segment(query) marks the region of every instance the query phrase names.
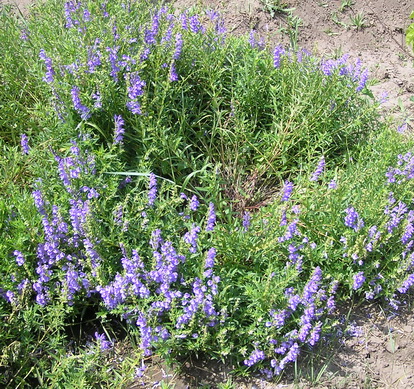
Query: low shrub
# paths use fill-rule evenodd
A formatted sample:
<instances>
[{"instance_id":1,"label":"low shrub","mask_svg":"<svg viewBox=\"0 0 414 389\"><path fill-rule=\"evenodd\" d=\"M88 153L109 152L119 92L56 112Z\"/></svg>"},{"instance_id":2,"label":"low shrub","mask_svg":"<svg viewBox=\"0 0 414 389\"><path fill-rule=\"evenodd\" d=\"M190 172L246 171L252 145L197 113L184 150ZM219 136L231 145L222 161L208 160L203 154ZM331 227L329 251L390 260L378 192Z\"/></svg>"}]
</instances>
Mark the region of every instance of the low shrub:
<instances>
[{"instance_id":1,"label":"low shrub","mask_svg":"<svg viewBox=\"0 0 414 389\"><path fill-rule=\"evenodd\" d=\"M1 385L11 387L124 386L143 374L143 363L155 353L173 361L192 352L227 361L242 375L259 371L269 377L278 376L306 350L313 350L320 340L335 330L335 305L349 299L388 300L394 307L413 282L412 139L379 120L379 105L367 87L367 72L358 61L351 64L346 56L336 60L318 60L304 50L297 52L278 46L270 51L255 37L234 37L225 33L222 19L212 11L202 15L175 12L163 6L155 9L145 2L46 2L35 6L27 18L17 19L4 7L1 12L11 34L0 37L2 47L24 27L22 40L11 46L25 65L20 81L8 66L14 61L8 51L2 60L3 80L14 80L7 98L19 104L19 123L2 126L0 170L2 174L0 213L1 296L0 305ZM24 81L33 86L33 95L16 93ZM35 111L33 124L28 131L22 122Z\"/></svg>"}]
</instances>

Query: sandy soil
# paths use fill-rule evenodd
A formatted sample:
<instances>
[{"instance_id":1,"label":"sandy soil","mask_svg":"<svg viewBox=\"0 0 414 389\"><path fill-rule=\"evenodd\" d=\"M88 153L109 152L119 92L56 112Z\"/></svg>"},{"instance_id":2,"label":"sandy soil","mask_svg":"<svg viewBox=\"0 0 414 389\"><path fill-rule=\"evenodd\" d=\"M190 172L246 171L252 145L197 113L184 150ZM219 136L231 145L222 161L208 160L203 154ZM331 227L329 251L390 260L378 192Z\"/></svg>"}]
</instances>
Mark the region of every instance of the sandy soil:
<instances>
[{"instance_id":1,"label":"sandy soil","mask_svg":"<svg viewBox=\"0 0 414 389\"><path fill-rule=\"evenodd\" d=\"M298 45L320 56L327 57L348 53L354 58L360 58L370 70L371 78L377 81L372 88L378 98L384 92L388 93L388 99L383 108L395 117L396 125L409 118L409 128L413 129L414 117L414 55L404 43L404 32L410 22L409 15L414 8L414 0L383 0L371 1L355 0L353 5L341 11L341 0L284 0L288 7L295 8L292 14L302 20L298 30ZM237 381L235 388L341 388L348 389L367 388L414 389L414 317L412 304L408 302L396 315L378 305L366 305L352 310L348 323L341 329L347 334L341 342L322 346L317 350L312 369L311 356L305 357L309 362L303 364L302 378L299 383L293 384L293 371L287 373L279 383L271 383L254 378L247 382ZM261 0L171 0L172 4L182 10L195 5L218 10L224 16L228 30L236 34L248 33L252 29L265 38L270 46L280 43L289 44L289 38L282 30L288 27L287 14L277 13L272 17L265 9ZM162 380L174 384L175 389L192 388L216 388L219 383L224 383L230 378L228 367L190 360L182 364L183 372L179 375L161 363L154 363L154 367L147 371L144 381L138 380L133 387L140 388L161 387L156 383ZM364 28L357 28L354 21L357 14L363 16ZM31 0L9 0L24 9Z\"/></svg>"}]
</instances>

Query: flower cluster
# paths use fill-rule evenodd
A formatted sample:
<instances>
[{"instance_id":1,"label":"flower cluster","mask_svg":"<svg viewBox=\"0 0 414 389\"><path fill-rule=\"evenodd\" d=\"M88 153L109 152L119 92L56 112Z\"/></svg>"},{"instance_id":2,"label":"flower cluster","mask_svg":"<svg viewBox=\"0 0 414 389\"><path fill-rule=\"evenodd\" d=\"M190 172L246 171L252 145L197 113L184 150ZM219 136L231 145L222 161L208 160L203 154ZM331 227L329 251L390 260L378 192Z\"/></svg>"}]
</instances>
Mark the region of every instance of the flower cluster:
<instances>
[{"instance_id":1,"label":"flower cluster","mask_svg":"<svg viewBox=\"0 0 414 389\"><path fill-rule=\"evenodd\" d=\"M335 305L334 300L338 284L337 282L333 282L328 292L323 288L321 268L317 267L304 287L301 295L292 287L285 289L286 305L285 309L273 310L269 311L269 319L265 323L265 327L270 331L273 329L279 330L284 326L288 319L299 314L298 327L285 334L281 340L271 339L265 351L256 348L247 359L244 360L244 364L249 367L265 360L270 360L270 368L266 368L262 370L269 377L279 375L288 364L296 361L300 353L301 345L315 346L320 339L322 328L322 323L320 319L326 314L331 312Z\"/></svg>"},{"instance_id":2,"label":"flower cluster","mask_svg":"<svg viewBox=\"0 0 414 389\"><path fill-rule=\"evenodd\" d=\"M317 181L322 173L324 169L325 165L325 161L324 157L322 157L319 162L316 169L313 173L310 179L310 181Z\"/></svg>"},{"instance_id":3,"label":"flower cluster","mask_svg":"<svg viewBox=\"0 0 414 389\"><path fill-rule=\"evenodd\" d=\"M364 227L364 223L363 219L359 216L358 212L356 211L354 207L350 207L345 210L346 214L345 219L344 217L344 222L347 227L351 228L356 231L357 231Z\"/></svg>"}]
</instances>

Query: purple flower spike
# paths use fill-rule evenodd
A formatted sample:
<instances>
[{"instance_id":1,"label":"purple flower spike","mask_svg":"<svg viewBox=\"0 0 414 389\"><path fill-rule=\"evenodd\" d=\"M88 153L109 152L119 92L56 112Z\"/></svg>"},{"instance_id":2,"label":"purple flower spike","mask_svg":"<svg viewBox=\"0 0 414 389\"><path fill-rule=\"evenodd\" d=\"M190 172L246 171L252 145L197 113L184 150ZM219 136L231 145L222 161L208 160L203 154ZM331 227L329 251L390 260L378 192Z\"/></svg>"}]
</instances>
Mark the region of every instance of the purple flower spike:
<instances>
[{"instance_id":1,"label":"purple flower spike","mask_svg":"<svg viewBox=\"0 0 414 389\"><path fill-rule=\"evenodd\" d=\"M173 59L177 61L180 57L182 49L183 44L183 40L182 35L183 34L177 33L175 37L175 50L173 55Z\"/></svg>"},{"instance_id":2,"label":"purple flower spike","mask_svg":"<svg viewBox=\"0 0 414 389\"><path fill-rule=\"evenodd\" d=\"M72 100L74 105L75 110L80 114L82 120L86 120L90 118L91 114L89 108L85 106L81 103L80 96L80 91L78 87L74 86L71 91Z\"/></svg>"},{"instance_id":3,"label":"purple flower spike","mask_svg":"<svg viewBox=\"0 0 414 389\"><path fill-rule=\"evenodd\" d=\"M216 217L214 204L211 202L210 201L209 208L209 213L206 227L206 231L213 231L216 221Z\"/></svg>"},{"instance_id":4,"label":"purple flower spike","mask_svg":"<svg viewBox=\"0 0 414 389\"><path fill-rule=\"evenodd\" d=\"M265 359L266 357L264 352L260 350L254 350L248 359L244 360L244 363L245 365L250 367Z\"/></svg>"},{"instance_id":5,"label":"purple flower spike","mask_svg":"<svg viewBox=\"0 0 414 389\"><path fill-rule=\"evenodd\" d=\"M105 335L106 334L100 334L97 332L95 332L95 338L97 342L99 345L101 351L104 351L110 349L112 346L112 342L108 341Z\"/></svg>"},{"instance_id":6,"label":"purple flower spike","mask_svg":"<svg viewBox=\"0 0 414 389\"><path fill-rule=\"evenodd\" d=\"M27 135L23 133L22 135L21 133L21 141L22 153L27 155L29 153L30 149L29 145L28 144L28 139Z\"/></svg>"},{"instance_id":7,"label":"purple flower spike","mask_svg":"<svg viewBox=\"0 0 414 389\"><path fill-rule=\"evenodd\" d=\"M282 45L277 45L274 51L274 66L275 68L279 68L281 63L282 55L285 54L285 51Z\"/></svg>"},{"instance_id":8,"label":"purple flower spike","mask_svg":"<svg viewBox=\"0 0 414 389\"><path fill-rule=\"evenodd\" d=\"M169 80L170 80L171 82L178 81L178 75L176 70L175 63L172 63L170 70Z\"/></svg>"},{"instance_id":9,"label":"purple flower spike","mask_svg":"<svg viewBox=\"0 0 414 389\"><path fill-rule=\"evenodd\" d=\"M16 262L18 266L22 266L25 262L25 260L24 256L20 251L16 250L12 253L14 254L16 258Z\"/></svg>"},{"instance_id":10,"label":"purple flower spike","mask_svg":"<svg viewBox=\"0 0 414 389\"><path fill-rule=\"evenodd\" d=\"M249 229L251 222L251 216L249 212L247 211L245 211L243 215L243 227L244 231L247 231Z\"/></svg>"},{"instance_id":11,"label":"purple flower spike","mask_svg":"<svg viewBox=\"0 0 414 389\"><path fill-rule=\"evenodd\" d=\"M201 32L199 31L203 32L203 28L199 20L197 15L196 15L189 17L190 23L190 28L191 32L196 33Z\"/></svg>"},{"instance_id":12,"label":"purple flower spike","mask_svg":"<svg viewBox=\"0 0 414 389\"><path fill-rule=\"evenodd\" d=\"M365 280L364 272L362 271L360 272L359 272L353 276L353 289L356 290L358 289L364 284Z\"/></svg>"},{"instance_id":13,"label":"purple flower spike","mask_svg":"<svg viewBox=\"0 0 414 389\"><path fill-rule=\"evenodd\" d=\"M121 115L114 115L115 126L114 141L114 145L120 144L120 146L123 142L124 134L125 131L124 126L125 123L124 120Z\"/></svg>"},{"instance_id":14,"label":"purple flower spike","mask_svg":"<svg viewBox=\"0 0 414 389\"><path fill-rule=\"evenodd\" d=\"M197 241L198 235L201 231L200 227L194 224L192 229L189 231L184 235L183 240L190 245L190 247L189 251L192 253L196 253L197 249Z\"/></svg>"},{"instance_id":15,"label":"purple flower spike","mask_svg":"<svg viewBox=\"0 0 414 389\"><path fill-rule=\"evenodd\" d=\"M52 65L52 59L48 57L47 56L44 49L41 49L40 52L39 56L44 62L46 66L46 71L45 76L43 79L45 82L50 84L51 83L54 81L54 77L55 72Z\"/></svg>"},{"instance_id":16,"label":"purple flower spike","mask_svg":"<svg viewBox=\"0 0 414 389\"><path fill-rule=\"evenodd\" d=\"M135 72L131 73L129 81L128 94L129 99L133 100L144 94L144 87L146 86L146 82L140 78L138 72Z\"/></svg>"},{"instance_id":17,"label":"purple flower spike","mask_svg":"<svg viewBox=\"0 0 414 389\"><path fill-rule=\"evenodd\" d=\"M149 185L148 200L148 204L151 208L154 204L157 196L157 182L155 174L151 173L149 175Z\"/></svg>"},{"instance_id":18,"label":"purple flower spike","mask_svg":"<svg viewBox=\"0 0 414 389\"><path fill-rule=\"evenodd\" d=\"M111 70L110 74L112 78L113 78L115 82L118 82L118 73L120 70L118 60L118 52L120 47L118 46L113 47L115 48L107 47L106 49L109 54L108 58L111 65Z\"/></svg>"},{"instance_id":19,"label":"purple flower spike","mask_svg":"<svg viewBox=\"0 0 414 389\"><path fill-rule=\"evenodd\" d=\"M322 157L319 162L316 169L313 173L310 179L310 181L317 181L319 177L322 173L324 169L325 165L325 160L323 156Z\"/></svg>"},{"instance_id":20,"label":"purple flower spike","mask_svg":"<svg viewBox=\"0 0 414 389\"><path fill-rule=\"evenodd\" d=\"M281 201L284 202L288 201L292 193L294 188L294 184L292 182L286 181L284 185L283 191L284 189L283 195Z\"/></svg>"},{"instance_id":21,"label":"purple flower spike","mask_svg":"<svg viewBox=\"0 0 414 389\"><path fill-rule=\"evenodd\" d=\"M198 209L199 205L199 201L197 196L195 195L193 195L190 201L190 205L189 203L190 209L192 211L196 211Z\"/></svg>"},{"instance_id":22,"label":"purple flower spike","mask_svg":"<svg viewBox=\"0 0 414 389\"><path fill-rule=\"evenodd\" d=\"M214 263L216 254L216 249L213 247L208 250L205 263L205 268L207 269L212 268L214 267Z\"/></svg>"},{"instance_id":23,"label":"purple flower spike","mask_svg":"<svg viewBox=\"0 0 414 389\"><path fill-rule=\"evenodd\" d=\"M346 226L353 229L357 231L364 227L364 221L360 218L358 212L352 207L350 207L345 210L347 214L344 219L344 222Z\"/></svg>"},{"instance_id":24,"label":"purple flower spike","mask_svg":"<svg viewBox=\"0 0 414 389\"><path fill-rule=\"evenodd\" d=\"M129 111L130 111L134 114L142 114L140 103L138 102L138 98L144 94L144 87L146 86L146 82L139 77L138 72L134 72L130 74L128 92L128 96L129 100L126 105Z\"/></svg>"},{"instance_id":25,"label":"purple flower spike","mask_svg":"<svg viewBox=\"0 0 414 389\"><path fill-rule=\"evenodd\" d=\"M361 74L360 76L358 85L356 89L357 92L361 91L365 86L369 76L368 69L364 69Z\"/></svg>"}]
</instances>

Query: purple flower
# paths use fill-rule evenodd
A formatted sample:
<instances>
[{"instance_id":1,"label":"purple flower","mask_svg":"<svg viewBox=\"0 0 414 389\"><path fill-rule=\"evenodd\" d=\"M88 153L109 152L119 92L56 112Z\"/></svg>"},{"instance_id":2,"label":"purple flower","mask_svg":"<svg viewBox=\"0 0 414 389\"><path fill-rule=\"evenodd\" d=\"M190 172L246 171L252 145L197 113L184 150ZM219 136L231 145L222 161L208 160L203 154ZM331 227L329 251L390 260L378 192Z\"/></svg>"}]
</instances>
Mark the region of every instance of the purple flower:
<instances>
[{"instance_id":1,"label":"purple flower","mask_svg":"<svg viewBox=\"0 0 414 389\"><path fill-rule=\"evenodd\" d=\"M178 81L178 75L176 69L174 61L171 65L170 70L169 79L171 82Z\"/></svg>"},{"instance_id":2,"label":"purple flower","mask_svg":"<svg viewBox=\"0 0 414 389\"><path fill-rule=\"evenodd\" d=\"M199 20L197 15L195 15L190 17L190 28L191 32L196 33L200 32L199 31L203 32L203 28Z\"/></svg>"},{"instance_id":3,"label":"purple flower","mask_svg":"<svg viewBox=\"0 0 414 389\"><path fill-rule=\"evenodd\" d=\"M40 190L34 190L32 193L32 197L33 195L35 205L41 215L44 216L46 215L45 209L45 205L42 194Z\"/></svg>"},{"instance_id":4,"label":"purple flower","mask_svg":"<svg viewBox=\"0 0 414 389\"><path fill-rule=\"evenodd\" d=\"M278 242L283 242L291 239L296 235L301 235L300 231L298 231L297 226L298 221L299 223L299 219L295 219L289 224L288 225L286 231L284 235L284 236L278 238ZM280 224L281 225L286 225L285 222L287 222L285 218L285 215L282 214L282 220Z\"/></svg>"},{"instance_id":5,"label":"purple flower","mask_svg":"<svg viewBox=\"0 0 414 389\"><path fill-rule=\"evenodd\" d=\"M194 224L191 230L189 231L184 235L183 240L190 245L190 249L188 250L192 253L195 253L197 250L197 241L198 235L201 231L200 227Z\"/></svg>"},{"instance_id":6,"label":"purple flower","mask_svg":"<svg viewBox=\"0 0 414 389\"><path fill-rule=\"evenodd\" d=\"M346 214L345 218L344 219L344 224L348 227L353 229L357 231L364 227L364 223L362 219L360 218L358 212L352 207L350 207L345 210Z\"/></svg>"},{"instance_id":7,"label":"purple flower","mask_svg":"<svg viewBox=\"0 0 414 389\"><path fill-rule=\"evenodd\" d=\"M277 311L273 310L269 312L272 319L272 320L265 323L266 327L272 327L281 328L285 323L286 318L288 317L287 312L286 310L281 310Z\"/></svg>"},{"instance_id":8,"label":"purple flower","mask_svg":"<svg viewBox=\"0 0 414 389\"><path fill-rule=\"evenodd\" d=\"M135 373L135 377L139 378L143 376L147 367L144 362L144 360L141 360L141 366L136 368Z\"/></svg>"},{"instance_id":9,"label":"purple flower","mask_svg":"<svg viewBox=\"0 0 414 389\"><path fill-rule=\"evenodd\" d=\"M251 216L249 212L247 211L245 211L243 215L243 230L246 231L247 231L250 226L251 222Z\"/></svg>"},{"instance_id":10,"label":"purple flower","mask_svg":"<svg viewBox=\"0 0 414 389\"><path fill-rule=\"evenodd\" d=\"M397 205L389 212L385 211L385 213L389 213L390 220L387 223L387 229L390 234L394 231L395 227L396 229L403 219L404 214L406 214L408 210L407 205L403 202L399 201Z\"/></svg>"},{"instance_id":11,"label":"purple flower","mask_svg":"<svg viewBox=\"0 0 414 389\"><path fill-rule=\"evenodd\" d=\"M12 304L14 304L16 301L16 297L14 292L10 290L9 290L2 294L2 295L6 300L8 302Z\"/></svg>"},{"instance_id":12,"label":"purple flower","mask_svg":"<svg viewBox=\"0 0 414 389\"><path fill-rule=\"evenodd\" d=\"M364 69L360 75L359 80L358 86L356 87L356 91L358 92L362 90L365 86L368 79L368 75L369 75L367 67L366 69Z\"/></svg>"},{"instance_id":13,"label":"purple flower","mask_svg":"<svg viewBox=\"0 0 414 389\"><path fill-rule=\"evenodd\" d=\"M135 101L130 101L126 103L126 106L131 113L139 115L142 114L141 106L139 102Z\"/></svg>"},{"instance_id":14,"label":"purple flower","mask_svg":"<svg viewBox=\"0 0 414 389\"><path fill-rule=\"evenodd\" d=\"M278 45L277 47L276 45L273 55L274 63L274 67L277 68L279 68L281 63L282 55L285 54L285 51L282 45Z\"/></svg>"},{"instance_id":15,"label":"purple flower","mask_svg":"<svg viewBox=\"0 0 414 389\"><path fill-rule=\"evenodd\" d=\"M326 303L326 307L327 307L329 313L332 313L335 309L336 307L335 298L334 296L330 296L327 301Z\"/></svg>"},{"instance_id":16,"label":"purple flower","mask_svg":"<svg viewBox=\"0 0 414 389\"><path fill-rule=\"evenodd\" d=\"M89 70L86 72L93 73L95 72L97 67L101 65L101 55L100 51L95 51L94 53L94 47L88 49L88 58L87 63ZM100 41L98 40L97 40L98 42Z\"/></svg>"},{"instance_id":17,"label":"purple flower","mask_svg":"<svg viewBox=\"0 0 414 389\"><path fill-rule=\"evenodd\" d=\"M411 239L414 232L414 227L412 223L410 222L408 222L405 228L404 234L403 235L401 239L402 243L405 244L409 243L409 242Z\"/></svg>"},{"instance_id":18,"label":"purple flower","mask_svg":"<svg viewBox=\"0 0 414 389\"><path fill-rule=\"evenodd\" d=\"M128 96L129 100L126 105L129 110L134 114L141 114L141 107L139 101L138 103L138 98L144 94L144 87L146 86L146 82L139 77L138 72L134 72L130 74L128 92Z\"/></svg>"},{"instance_id":19,"label":"purple flower","mask_svg":"<svg viewBox=\"0 0 414 389\"><path fill-rule=\"evenodd\" d=\"M99 91L97 89L96 93L92 93L91 97L95 100L94 107L98 109L102 108L102 97Z\"/></svg>"},{"instance_id":20,"label":"purple flower","mask_svg":"<svg viewBox=\"0 0 414 389\"><path fill-rule=\"evenodd\" d=\"M171 41L173 29L174 28L174 24L172 21L169 25L167 30L164 36L162 37L161 42L165 44L167 48L169 46L169 42Z\"/></svg>"},{"instance_id":21,"label":"purple flower","mask_svg":"<svg viewBox=\"0 0 414 389\"><path fill-rule=\"evenodd\" d=\"M308 341L311 346L313 346L319 341L320 337L321 330L322 324L321 322L318 322L314 327L311 332L309 336L309 340Z\"/></svg>"},{"instance_id":22,"label":"purple flower","mask_svg":"<svg viewBox=\"0 0 414 389\"><path fill-rule=\"evenodd\" d=\"M337 184L335 180L331 180L329 184L328 185L328 189L335 189L337 188Z\"/></svg>"},{"instance_id":23,"label":"purple flower","mask_svg":"<svg viewBox=\"0 0 414 389\"><path fill-rule=\"evenodd\" d=\"M205 265L205 269L209 269L214 267L214 263L216 254L216 249L213 247L208 250L206 257Z\"/></svg>"},{"instance_id":24,"label":"purple flower","mask_svg":"<svg viewBox=\"0 0 414 389\"><path fill-rule=\"evenodd\" d=\"M288 201L289 200L294 188L294 184L292 182L286 181L285 180L283 191L284 191L283 194L281 201L284 202Z\"/></svg>"},{"instance_id":25,"label":"purple flower","mask_svg":"<svg viewBox=\"0 0 414 389\"><path fill-rule=\"evenodd\" d=\"M398 290L401 294L406 293L409 289L414 283L414 274L410 274L407 278L398 289Z\"/></svg>"},{"instance_id":26,"label":"purple flower","mask_svg":"<svg viewBox=\"0 0 414 389\"><path fill-rule=\"evenodd\" d=\"M162 236L161 235L162 233L160 229L157 229L153 231L151 235L150 244L153 250L158 250L160 246L163 242Z\"/></svg>"},{"instance_id":27,"label":"purple flower","mask_svg":"<svg viewBox=\"0 0 414 389\"><path fill-rule=\"evenodd\" d=\"M67 1L69 2L65 2L64 8L66 20L66 28L71 28L81 23L77 20L73 20L71 15L77 11L80 8L81 4L80 2L78 3L74 1Z\"/></svg>"},{"instance_id":28,"label":"purple flower","mask_svg":"<svg viewBox=\"0 0 414 389\"><path fill-rule=\"evenodd\" d=\"M140 78L138 72L134 72L130 74L128 92L128 96L131 100L135 99L144 94L144 87L146 86L146 82Z\"/></svg>"},{"instance_id":29,"label":"purple flower","mask_svg":"<svg viewBox=\"0 0 414 389\"><path fill-rule=\"evenodd\" d=\"M144 48L144 49L140 55L140 61L143 62L148 59L149 56L151 52L151 49L148 47Z\"/></svg>"},{"instance_id":30,"label":"purple flower","mask_svg":"<svg viewBox=\"0 0 414 389\"><path fill-rule=\"evenodd\" d=\"M192 211L196 211L198 209L199 205L199 201L197 196L195 195L194 194L191 198L189 206L190 206L190 210Z\"/></svg>"},{"instance_id":31,"label":"purple flower","mask_svg":"<svg viewBox=\"0 0 414 389\"><path fill-rule=\"evenodd\" d=\"M244 360L244 363L245 365L250 367L265 359L266 357L264 352L260 350L256 350L252 352L248 359Z\"/></svg>"},{"instance_id":32,"label":"purple flower","mask_svg":"<svg viewBox=\"0 0 414 389\"><path fill-rule=\"evenodd\" d=\"M322 278L322 271L318 265L314 270L313 274L308 282L305 286L303 292L303 300L306 302L313 302L315 299L315 295L317 292L319 288Z\"/></svg>"},{"instance_id":33,"label":"purple flower","mask_svg":"<svg viewBox=\"0 0 414 389\"><path fill-rule=\"evenodd\" d=\"M353 276L353 289L356 290L358 289L364 284L365 280L364 272L362 271L360 272L359 272Z\"/></svg>"},{"instance_id":34,"label":"purple flower","mask_svg":"<svg viewBox=\"0 0 414 389\"><path fill-rule=\"evenodd\" d=\"M44 49L41 49L40 52L39 56L44 62L46 66L46 71L45 76L43 79L45 82L50 84L51 83L54 81L54 77L55 72L52 65L52 59L48 57L47 56Z\"/></svg>"},{"instance_id":35,"label":"purple flower","mask_svg":"<svg viewBox=\"0 0 414 389\"><path fill-rule=\"evenodd\" d=\"M118 82L118 74L120 70L118 60L118 52L120 48L119 46L115 46L114 48L108 47L106 49L109 54L109 58L108 58L111 65L111 70L110 74L112 78L113 78L115 82Z\"/></svg>"},{"instance_id":36,"label":"purple flower","mask_svg":"<svg viewBox=\"0 0 414 389\"><path fill-rule=\"evenodd\" d=\"M408 124L406 121L404 122L399 126L398 125L397 132L402 133L403 133L407 130Z\"/></svg>"},{"instance_id":37,"label":"purple flower","mask_svg":"<svg viewBox=\"0 0 414 389\"><path fill-rule=\"evenodd\" d=\"M90 118L91 116L90 109L85 106L81 103L80 96L79 97L80 92L79 88L75 85L71 90L71 95L75 110L80 114L82 120L86 120Z\"/></svg>"},{"instance_id":38,"label":"purple flower","mask_svg":"<svg viewBox=\"0 0 414 389\"><path fill-rule=\"evenodd\" d=\"M213 231L216 221L216 217L214 204L211 201L209 205L209 210L206 228L204 229L207 231Z\"/></svg>"},{"instance_id":39,"label":"purple flower","mask_svg":"<svg viewBox=\"0 0 414 389\"><path fill-rule=\"evenodd\" d=\"M316 169L313 173L310 179L310 181L317 181L319 177L322 173L324 169L325 165L325 160L323 156L322 156L318 164Z\"/></svg>"},{"instance_id":40,"label":"purple flower","mask_svg":"<svg viewBox=\"0 0 414 389\"><path fill-rule=\"evenodd\" d=\"M299 345L295 342L290 348L286 356L281 361L279 365L279 367L283 370L288 363L296 361L299 355L300 351Z\"/></svg>"},{"instance_id":41,"label":"purple flower","mask_svg":"<svg viewBox=\"0 0 414 389\"><path fill-rule=\"evenodd\" d=\"M21 139L20 140L22 149L22 153L27 155L29 153L30 149L29 145L28 144L28 138L26 134L22 133L21 135Z\"/></svg>"},{"instance_id":42,"label":"purple flower","mask_svg":"<svg viewBox=\"0 0 414 389\"><path fill-rule=\"evenodd\" d=\"M308 335L312 328L312 325L308 322L307 322L303 324L299 331L298 336L298 340L302 342L302 343L305 342L306 339Z\"/></svg>"},{"instance_id":43,"label":"purple flower","mask_svg":"<svg viewBox=\"0 0 414 389\"><path fill-rule=\"evenodd\" d=\"M28 41L29 39L30 31L25 28L24 28L21 30L20 39L24 41Z\"/></svg>"},{"instance_id":44,"label":"purple flower","mask_svg":"<svg viewBox=\"0 0 414 389\"><path fill-rule=\"evenodd\" d=\"M182 35L183 34L177 33L175 37L175 50L173 55L173 59L177 61L180 57L182 49L183 44L183 40Z\"/></svg>"},{"instance_id":45,"label":"purple flower","mask_svg":"<svg viewBox=\"0 0 414 389\"><path fill-rule=\"evenodd\" d=\"M264 49L264 43L263 38L259 41L258 42L255 38L255 31L253 30L251 30L249 34L249 43L252 48Z\"/></svg>"},{"instance_id":46,"label":"purple flower","mask_svg":"<svg viewBox=\"0 0 414 389\"><path fill-rule=\"evenodd\" d=\"M125 123L124 120L121 115L114 115L115 126L114 139L114 145L120 144L120 146L123 142L124 134L125 130L124 127Z\"/></svg>"},{"instance_id":47,"label":"purple flower","mask_svg":"<svg viewBox=\"0 0 414 389\"><path fill-rule=\"evenodd\" d=\"M288 306L291 311L295 311L298 306L302 301L301 297L298 294L294 294L290 296L288 302Z\"/></svg>"},{"instance_id":48,"label":"purple flower","mask_svg":"<svg viewBox=\"0 0 414 389\"><path fill-rule=\"evenodd\" d=\"M86 7L83 11L83 19L85 22L89 22L91 20L90 17L91 16L89 11Z\"/></svg>"},{"instance_id":49,"label":"purple flower","mask_svg":"<svg viewBox=\"0 0 414 389\"><path fill-rule=\"evenodd\" d=\"M12 253L14 254L16 258L16 262L18 266L22 266L25 262L25 260L24 256L20 251L16 250Z\"/></svg>"},{"instance_id":50,"label":"purple flower","mask_svg":"<svg viewBox=\"0 0 414 389\"><path fill-rule=\"evenodd\" d=\"M107 340L105 334L100 334L97 332L95 332L95 338L99 346L101 351L104 351L110 349L112 346L112 342Z\"/></svg>"},{"instance_id":51,"label":"purple flower","mask_svg":"<svg viewBox=\"0 0 414 389\"><path fill-rule=\"evenodd\" d=\"M148 204L151 208L154 204L157 196L157 182L155 174L151 173L149 175L149 183L148 200Z\"/></svg>"}]
</instances>

